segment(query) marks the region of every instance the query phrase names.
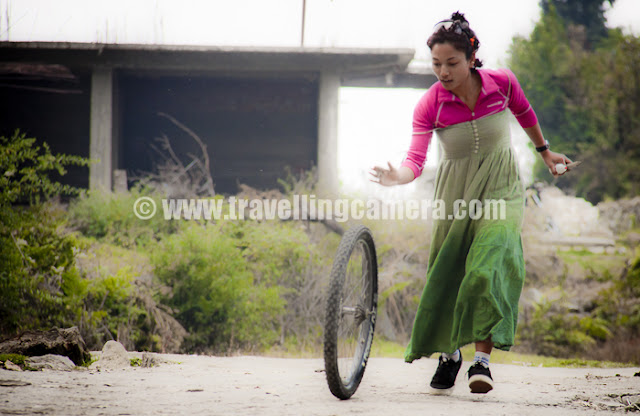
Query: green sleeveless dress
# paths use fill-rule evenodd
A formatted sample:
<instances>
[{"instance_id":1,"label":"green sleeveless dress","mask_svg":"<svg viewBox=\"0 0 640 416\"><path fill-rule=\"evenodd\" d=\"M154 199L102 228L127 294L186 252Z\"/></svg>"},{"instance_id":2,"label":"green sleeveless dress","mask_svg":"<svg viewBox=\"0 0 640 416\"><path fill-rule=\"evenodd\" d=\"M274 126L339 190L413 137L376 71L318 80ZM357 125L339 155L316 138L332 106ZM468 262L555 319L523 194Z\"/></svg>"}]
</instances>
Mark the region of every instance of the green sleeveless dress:
<instances>
[{"instance_id":1,"label":"green sleeveless dress","mask_svg":"<svg viewBox=\"0 0 640 416\"><path fill-rule=\"evenodd\" d=\"M524 193L515 152L511 144L508 110L490 116L436 130L443 152L437 170L435 184L435 200L444 200L446 215L434 219L426 283L417 312L410 341L405 353L406 363L439 352L452 353L463 345L491 338L497 349L508 350L514 343L518 314L518 304L525 277L525 271L521 233L524 210ZM455 200L465 200L465 212L474 214L454 217ZM471 211L471 200L479 200L485 209L480 211L483 215L478 219L478 210ZM485 204L489 200L497 200L493 207Z\"/></svg>"}]
</instances>

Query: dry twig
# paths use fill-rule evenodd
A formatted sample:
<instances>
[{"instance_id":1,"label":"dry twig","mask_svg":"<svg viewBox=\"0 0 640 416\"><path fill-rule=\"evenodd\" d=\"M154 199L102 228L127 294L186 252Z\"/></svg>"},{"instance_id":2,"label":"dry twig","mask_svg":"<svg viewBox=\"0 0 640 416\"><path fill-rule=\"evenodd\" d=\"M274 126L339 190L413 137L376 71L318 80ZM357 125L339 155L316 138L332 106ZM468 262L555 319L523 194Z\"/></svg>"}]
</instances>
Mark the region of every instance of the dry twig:
<instances>
[{"instance_id":1,"label":"dry twig","mask_svg":"<svg viewBox=\"0 0 640 416\"><path fill-rule=\"evenodd\" d=\"M161 160L156 167L156 172L147 172L142 175L133 178L162 190L170 198L190 198L200 196L212 197L216 195L210 169L211 165L206 145L198 135L179 121L170 115L161 112L157 114L169 120L186 133L198 144L202 153L200 157L190 153L186 155L191 159L186 165L172 146L169 137L163 134L156 139L157 145L152 144L151 147Z\"/></svg>"},{"instance_id":2,"label":"dry twig","mask_svg":"<svg viewBox=\"0 0 640 416\"><path fill-rule=\"evenodd\" d=\"M203 142L197 134L180 122L173 117L163 112L159 112L158 115L166 118L169 120L186 133L193 138L200 147L204 163L200 162L200 161L197 157L190 155L196 163L201 165L202 171L208 173L206 179L207 179L205 184L206 190L211 197L215 196L214 186L213 181L210 174L210 161L207 150L207 146Z\"/></svg>"}]
</instances>

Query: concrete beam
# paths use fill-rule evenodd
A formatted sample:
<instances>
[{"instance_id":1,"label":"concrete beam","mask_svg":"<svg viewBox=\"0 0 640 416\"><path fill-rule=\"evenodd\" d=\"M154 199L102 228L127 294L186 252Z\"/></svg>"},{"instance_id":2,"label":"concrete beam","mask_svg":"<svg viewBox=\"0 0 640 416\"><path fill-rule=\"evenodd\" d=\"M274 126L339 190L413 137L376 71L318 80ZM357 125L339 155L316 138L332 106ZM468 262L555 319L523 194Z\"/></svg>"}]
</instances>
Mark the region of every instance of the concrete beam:
<instances>
[{"instance_id":1,"label":"concrete beam","mask_svg":"<svg viewBox=\"0 0 640 416\"><path fill-rule=\"evenodd\" d=\"M318 111L318 184L320 192L325 192L336 195L339 187L337 155L338 143L338 119L339 89L341 82L339 74L332 72L323 72L320 77L319 84Z\"/></svg>"},{"instance_id":2,"label":"concrete beam","mask_svg":"<svg viewBox=\"0 0 640 416\"><path fill-rule=\"evenodd\" d=\"M220 70L282 71L337 71L344 73L365 71L383 73L405 69L414 56L414 50L405 48L382 49L378 48L326 48L290 47L239 47L160 45L97 44L89 43L38 42L0 42L0 62L28 62L51 63L66 65L71 67L100 66L121 69L137 69L194 71L201 70L212 72Z\"/></svg>"},{"instance_id":3,"label":"concrete beam","mask_svg":"<svg viewBox=\"0 0 640 416\"><path fill-rule=\"evenodd\" d=\"M382 74L362 75L358 74L348 75L342 78L342 86L349 87L382 88L402 88L427 89L438 80L434 74L424 73L396 72L389 72L386 74Z\"/></svg>"},{"instance_id":4,"label":"concrete beam","mask_svg":"<svg viewBox=\"0 0 640 416\"><path fill-rule=\"evenodd\" d=\"M94 162L90 167L89 190L99 190L112 191L112 158L113 136L112 120L113 114L113 70L108 67L95 67L92 74L90 107L90 157Z\"/></svg>"}]
</instances>

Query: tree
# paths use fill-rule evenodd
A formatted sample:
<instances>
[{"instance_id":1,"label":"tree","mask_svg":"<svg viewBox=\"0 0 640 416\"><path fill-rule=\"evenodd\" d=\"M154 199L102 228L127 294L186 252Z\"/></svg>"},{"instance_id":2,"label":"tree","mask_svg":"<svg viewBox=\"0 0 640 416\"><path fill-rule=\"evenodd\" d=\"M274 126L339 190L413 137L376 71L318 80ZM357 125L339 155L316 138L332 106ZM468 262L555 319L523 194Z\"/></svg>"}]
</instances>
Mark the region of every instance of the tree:
<instances>
[{"instance_id":1,"label":"tree","mask_svg":"<svg viewBox=\"0 0 640 416\"><path fill-rule=\"evenodd\" d=\"M584 110L580 103L582 99L576 75L584 51L577 45L572 45L569 34L553 6L548 13L543 14L529 38L515 37L510 50L509 66L517 76L521 85L539 118L544 133L554 150L568 155L577 153L577 142L584 141L583 135L586 129L586 118L581 114ZM551 180L551 176L542 162L538 161L534 174L542 179Z\"/></svg>"},{"instance_id":2,"label":"tree","mask_svg":"<svg viewBox=\"0 0 640 416\"><path fill-rule=\"evenodd\" d=\"M609 38L599 49L589 55L589 59L584 61L580 74L585 95L585 112L588 116L588 122L593 142L583 147L581 152L591 165L580 180L575 181L576 191L590 200L597 201L605 197L617 198L633 196L640 194L640 38L622 35L620 31L611 31Z\"/></svg>"},{"instance_id":3,"label":"tree","mask_svg":"<svg viewBox=\"0 0 640 416\"><path fill-rule=\"evenodd\" d=\"M587 49L588 29L581 25L566 24L551 1L529 38L515 37L510 52L510 67L516 73L525 92L537 114L544 133L554 150L565 154L574 160L586 161L575 173L564 176L556 184L595 203L607 198L618 198L637 195L640 191L640 84L640 38L625 36L617 29L609 30L607 36L602 38L594 50ZM533 171L538 179L553 181L545 166L539 159Z\"/></svg>"},{"instance_id":4,"label":"tree","mask_svg":"<svg viewBox=\"0 0 640 416\"><path fill-rule=\"evenodd\" d=\"M604 15L604 3L607 2L612 6L616 0L541 0L540 5L545 15L549 13L553 6L564 23L582 26L586 28L586 47L591 50L601 40L607 36L606 19Z\"/></svg>"}]
</instances>

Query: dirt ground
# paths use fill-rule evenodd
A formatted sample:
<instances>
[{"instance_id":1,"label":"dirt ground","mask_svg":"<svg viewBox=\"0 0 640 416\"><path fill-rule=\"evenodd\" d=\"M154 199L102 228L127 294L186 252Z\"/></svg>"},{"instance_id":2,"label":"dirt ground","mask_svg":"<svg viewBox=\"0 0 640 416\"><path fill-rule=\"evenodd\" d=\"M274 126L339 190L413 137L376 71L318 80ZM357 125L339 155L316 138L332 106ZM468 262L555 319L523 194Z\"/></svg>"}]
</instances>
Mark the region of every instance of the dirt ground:
<instances>
[{"instance_id":1,"label":"dirt ground","mask_svg":"<svg viewBox=\"0 0 640 416\"><path fill-rule=\"evenodd\" d=\"M246 356L225 357L161 355L167 362L152 368L131 367L127 369L97 372L92 370L23 372L0 370L0 414L7 415L322 415L493 415L597 415L625 413L624 401L640 393L640 377L634 377L639 368L596 369L535 368L513 365L491 365L496 388L487 395L471 395L466 384L465 373L469 363L463 364L454 393L449 396L428 395L427 384L437 364L435 359L422 359L408 365L399 359L371 358L362 383L351 400L341 401L333 397L327 388L322 359L287 359Z\"/></svg>"}]
</instances>

